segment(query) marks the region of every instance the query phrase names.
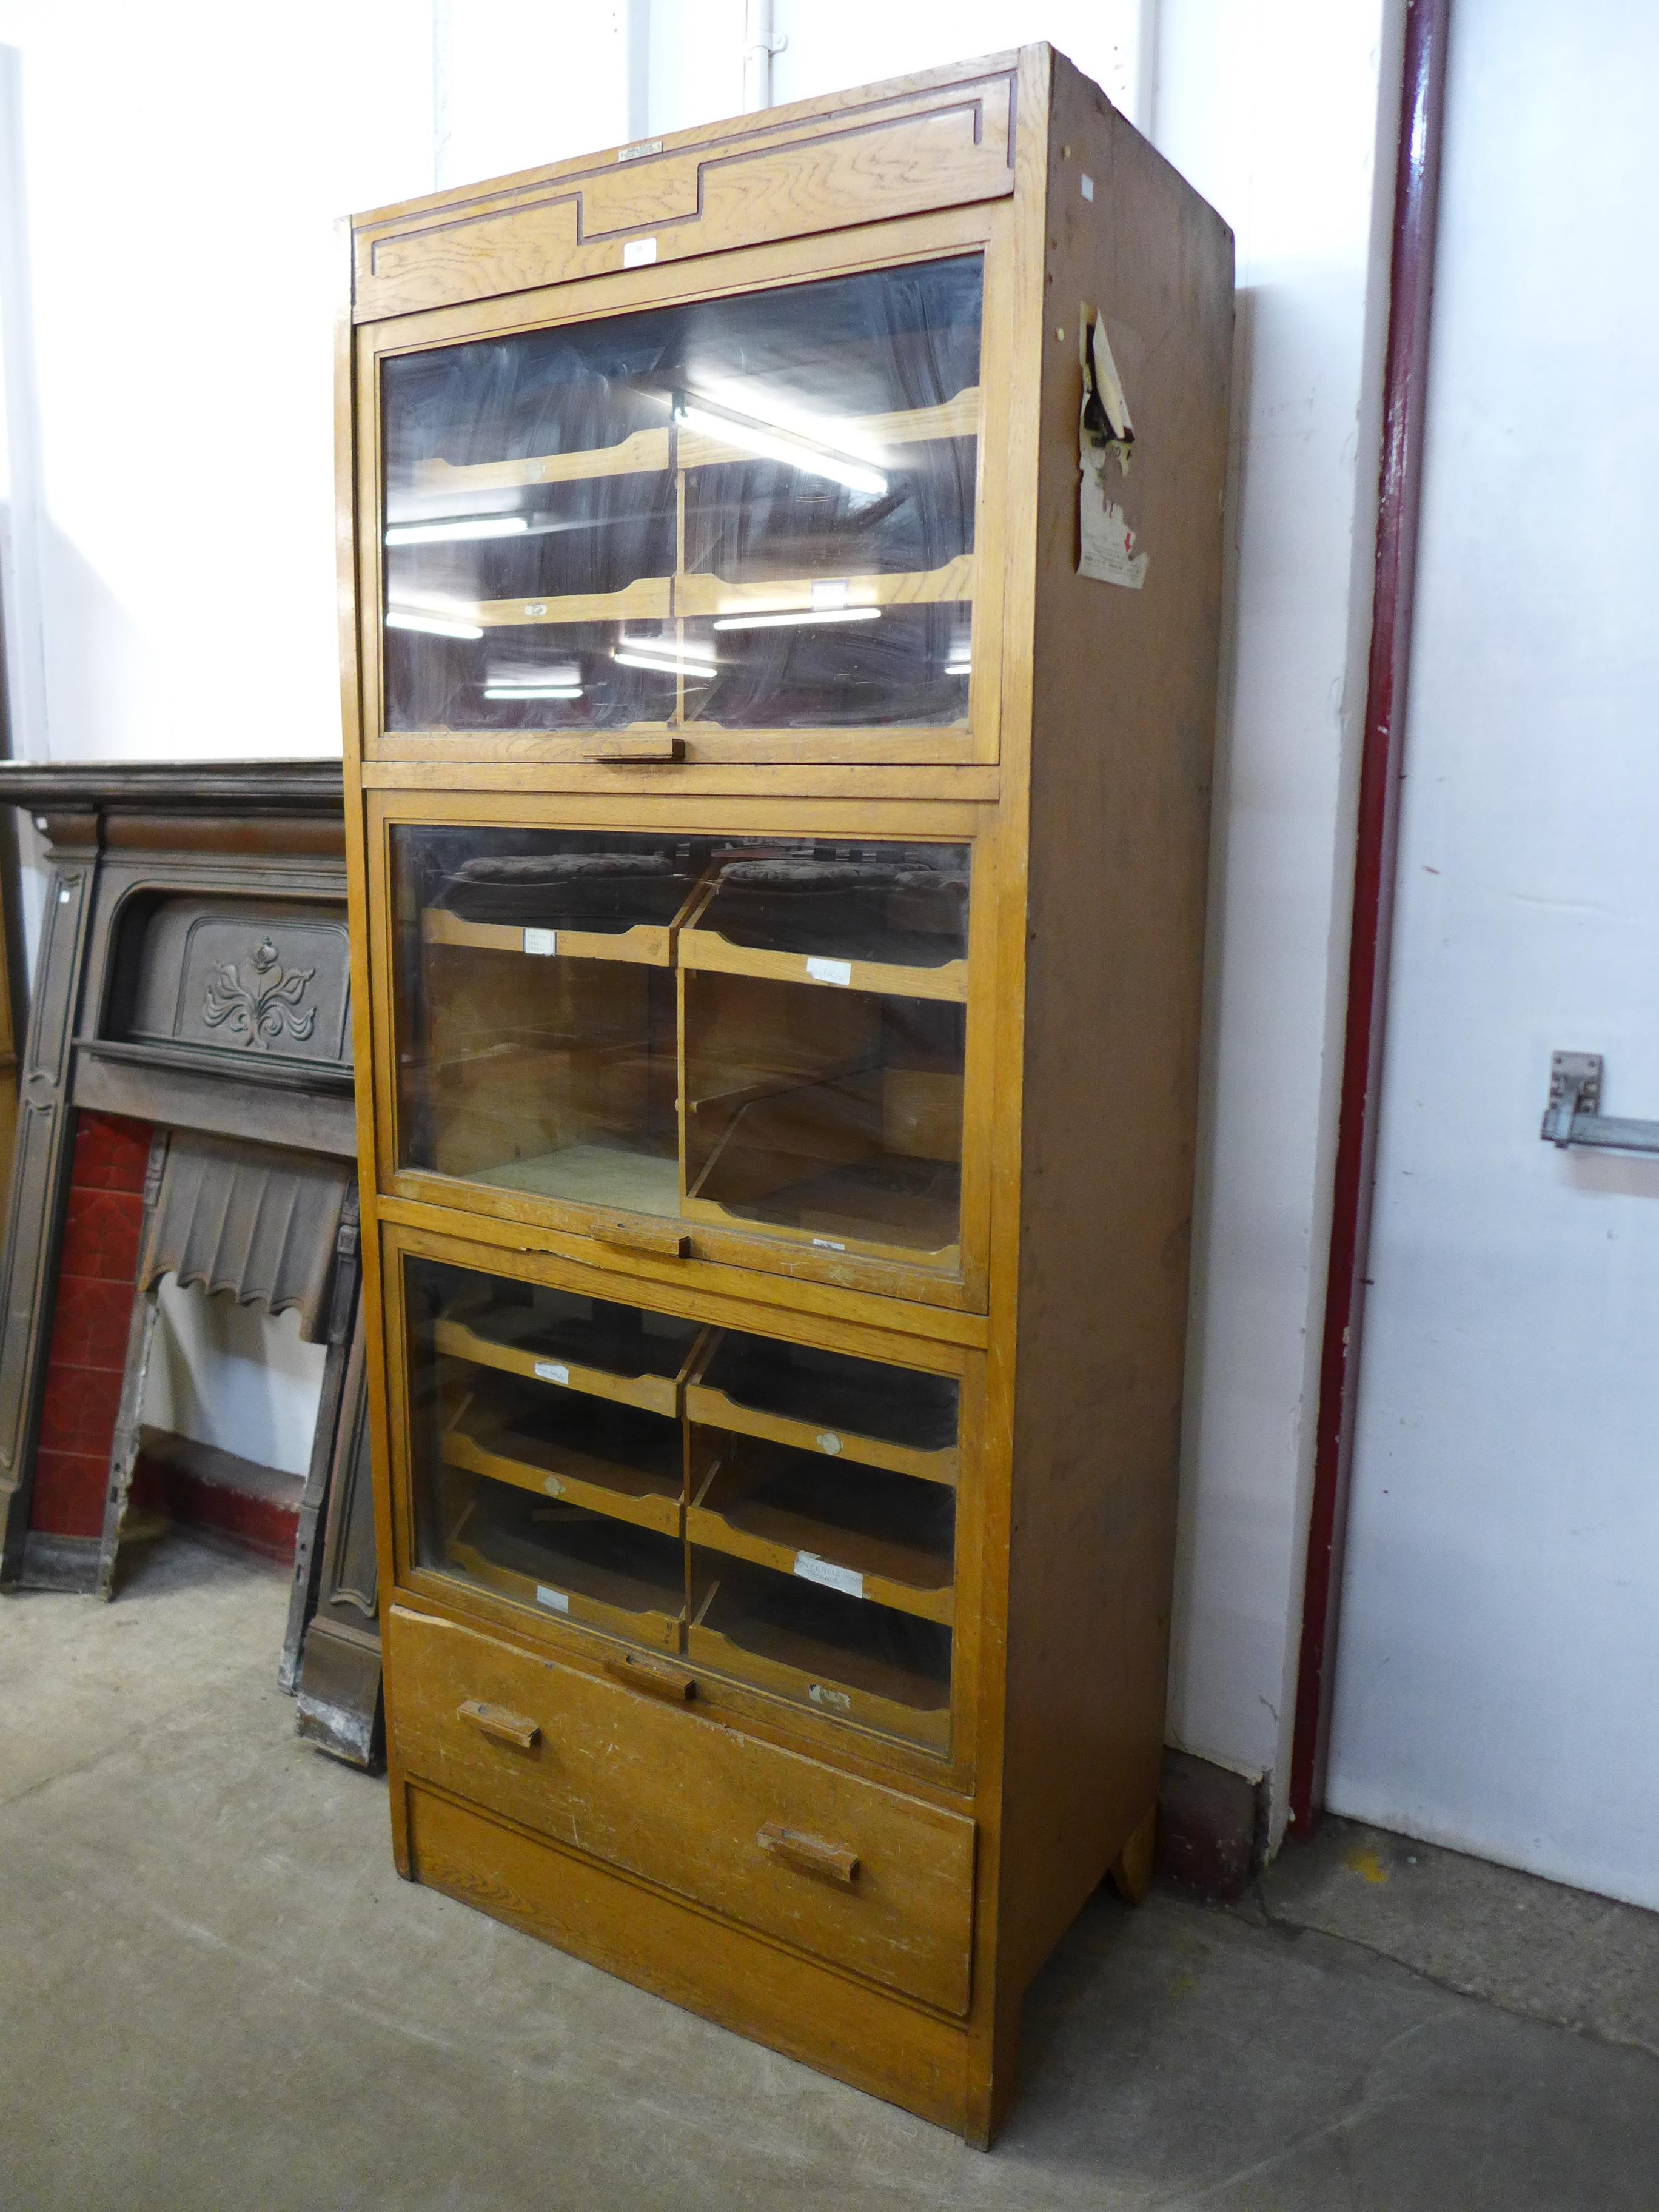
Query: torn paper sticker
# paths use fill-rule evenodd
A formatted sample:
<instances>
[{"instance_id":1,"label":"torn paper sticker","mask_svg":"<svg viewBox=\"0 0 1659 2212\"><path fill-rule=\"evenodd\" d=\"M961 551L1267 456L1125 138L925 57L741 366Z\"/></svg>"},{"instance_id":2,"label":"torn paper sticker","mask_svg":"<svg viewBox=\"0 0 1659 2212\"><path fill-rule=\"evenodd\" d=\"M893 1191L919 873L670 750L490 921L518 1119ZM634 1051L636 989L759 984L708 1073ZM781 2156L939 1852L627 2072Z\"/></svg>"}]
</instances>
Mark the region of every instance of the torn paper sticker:
<instances>
[{"instance_id":1,"label":"torn paper sticker","mask_svg":"<svg viewBox=\"0 0 1659 2212\"><path fill-rule=\"evenodd\" d=\"M1109 464L1115 458L1120 475L1127 476L1135 436L1127 400L1108 338L1103 316L1086 307L1079 315L1079 352L1084 386L1079 417L1079 575L1139 590L1144 583L1150 556L1134 551L1135 536L1119 506L1107 495Z\"/></svg>"},{"instance_id":2,"label":"torn paper sticker","mask_svg":"<svg viewBox=\"0 0 1659 2212\"><path fill-rule=\"evenodd\" d=\"M1149 562L1148 554L1134 552L1135 533L1127 524L1121 507L1106 498L1095 470L1085 461L1083 470L1080 501L1081 517L1079 574L1139 590L1143 586Z\"/></svg>"}]
</instances>

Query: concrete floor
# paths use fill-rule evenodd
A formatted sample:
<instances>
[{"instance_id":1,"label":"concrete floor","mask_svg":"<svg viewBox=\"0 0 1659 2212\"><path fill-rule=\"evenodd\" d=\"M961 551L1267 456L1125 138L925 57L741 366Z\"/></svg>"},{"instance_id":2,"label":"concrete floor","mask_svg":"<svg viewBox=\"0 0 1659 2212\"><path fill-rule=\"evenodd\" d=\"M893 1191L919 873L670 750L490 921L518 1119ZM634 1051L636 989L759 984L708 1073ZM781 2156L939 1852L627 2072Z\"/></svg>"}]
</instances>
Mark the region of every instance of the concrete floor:
<instances>
[{"instance_id":1,"label":"concrete floor","mask_svg":"<svg viewBox=\"0 0 1659 2212\"><path fill-rule=\"evenodd\" d=\"M275 1675L286 1579L242 1558L175 1536L155 1549L115 1605L39 1595L0 1602L0 2206L3 2212L314 2212L321 2207L392 2212L778 2212L1187 2208L1255 2212L1650 2212L1659 2205L1659 1919L1438 1851L1337 1826L1274 1869L1247 1908L1221 1911L1161 1892L1136 1913L1103 1894L1086 1911L1031 1995L1021 2102L990 2157L392 1876L383 1787L299 1745Z\"/></svg>"}]
</instances>

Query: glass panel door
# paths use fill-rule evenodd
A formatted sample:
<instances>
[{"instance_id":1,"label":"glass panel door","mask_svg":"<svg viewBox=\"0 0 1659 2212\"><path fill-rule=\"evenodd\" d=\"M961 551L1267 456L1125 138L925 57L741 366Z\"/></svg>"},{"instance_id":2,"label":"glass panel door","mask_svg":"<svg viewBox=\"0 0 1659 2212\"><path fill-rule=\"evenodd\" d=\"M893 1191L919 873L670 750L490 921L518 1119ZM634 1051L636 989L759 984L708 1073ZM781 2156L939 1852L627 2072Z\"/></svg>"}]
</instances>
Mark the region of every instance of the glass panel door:
<instances>
[{"instance_id":1,"label":"glass panel door","mask_svg":"<svg viewBox=\"0 0 1659 2212\"><path fill-rule=\"evenodd\" d=\"M400 1165L570 1206L637 1212L958 1273L970 858L968 846L398 826L393 834Z\"/></svg>"},{"instance_id":2,"label":"glass panel door","mask_svg":"<svg viewBox=\"0 0 1659 2212\"><path fill-rule=\"evenodd\" d=\"M970 255L389 356L380 364L384 466L384 721L391 732L965 728L972 651L982 263Z\"/></svg>"},{"instance_id":3,"label":"glass panel door","mask_svg":"<svg viewBox=\"0 0 1659 2212\"><path fill-rule=\"evenodd\" d=\"M950 1748L959 1415L957 1380L412 1258L406 1262L416 1564L514 1603L638 1645L683 1655L706 1674L942 1753Z\"/></svg>"}]
</instances>

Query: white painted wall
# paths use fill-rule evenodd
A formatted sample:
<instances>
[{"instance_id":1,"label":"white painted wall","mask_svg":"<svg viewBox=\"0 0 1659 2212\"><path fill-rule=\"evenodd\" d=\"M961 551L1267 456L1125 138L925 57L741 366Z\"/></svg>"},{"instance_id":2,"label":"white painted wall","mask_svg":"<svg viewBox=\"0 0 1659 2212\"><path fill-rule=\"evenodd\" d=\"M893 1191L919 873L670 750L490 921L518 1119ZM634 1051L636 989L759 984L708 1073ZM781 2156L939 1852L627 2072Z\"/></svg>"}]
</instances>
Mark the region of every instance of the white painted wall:
<instances>
[{"instance_id":1,"label":"white painted wall","mask_svg":"<svg viewBox=\"0 0 1659 2212\"><path fill-rule=\"evenodd\" d=\"M1654 403L1659 301L1646 275L1659 173L1649 91L1659 76L1659 15L1641 0L1458 0L1454 10L1397 923L1329 1793L1334 1808L1650 1906L1659 1896L1659 1161L1558 1152L1538 1141L1552 1048L1604 1051L1609 1114L1659 1119L1659 413Z\"/></svg>"},{"instance_id":2,"label":"white painted wall","mask_svg":"<svg viewBox=\"0 0 1659 2212\"><path fill-rule=\"evenodd\" d=\"M20 748L63 757L331 751L337 743L330 437L335 215L444 184L736 113L741 103L741 0L301 0L280 15L194 0L0 0L0 37L21 49L44 530L45 713L23 719ZM1095 75L1220 208L1239 236L1242 296L1235 514L1237 592L1222 726L1205 1164L1171 1732L1189 1747L1253 1773L1283 1770L1297 1623L1341 963L1353 759L1368 603L1380 288L1375 153L1380 112L1391 131L1399 0L1162 0L776 1L774 97L787 100L1045 36ZM204 1343L180 1332L168 1368L198 1377L178 1403L232 1449L239 1395L208 1384ZM283 1417L291 1464L305 1424Z\"/></svg>"}]
</instances>

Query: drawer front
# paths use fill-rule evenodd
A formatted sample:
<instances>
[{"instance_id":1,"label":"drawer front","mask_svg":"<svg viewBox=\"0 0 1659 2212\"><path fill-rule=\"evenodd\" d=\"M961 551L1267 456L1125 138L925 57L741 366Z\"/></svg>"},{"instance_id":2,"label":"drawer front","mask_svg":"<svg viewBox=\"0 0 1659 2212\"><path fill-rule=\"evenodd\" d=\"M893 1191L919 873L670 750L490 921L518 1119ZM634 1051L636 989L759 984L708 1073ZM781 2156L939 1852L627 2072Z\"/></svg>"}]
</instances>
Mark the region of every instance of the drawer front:
<instances>
[{"instance_id":1,"label":"drawer front","mask_svg":"<svg viewBox=\"0 0 1659 2212\"><path fill-rule=\"evenodd\" d=\"M786 237L1006 196L1013 191L1014 74L1012 70L866 103L850 101L834 112L737 126L724 141L700 132L693 144L646 145L597 161L415 205L358 225L355 240L355 318L364 321Z\"/></svg>"},{"instance_id":2,"label":"drawer front","mask_svg":"<svg viewBox=\"0 0 1659 2212\"><path fill-rule=\"evenodd\" d=\"M975 1832L973 1820L738 1734L696 1711L518 1651L466 1628L394 1607L390 1615L386 1680L388 1724L398 1758L407 1773L883 1984L959 2016L969 2004Z\"/></svg>"}]
</instances>

